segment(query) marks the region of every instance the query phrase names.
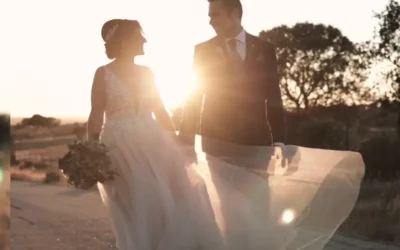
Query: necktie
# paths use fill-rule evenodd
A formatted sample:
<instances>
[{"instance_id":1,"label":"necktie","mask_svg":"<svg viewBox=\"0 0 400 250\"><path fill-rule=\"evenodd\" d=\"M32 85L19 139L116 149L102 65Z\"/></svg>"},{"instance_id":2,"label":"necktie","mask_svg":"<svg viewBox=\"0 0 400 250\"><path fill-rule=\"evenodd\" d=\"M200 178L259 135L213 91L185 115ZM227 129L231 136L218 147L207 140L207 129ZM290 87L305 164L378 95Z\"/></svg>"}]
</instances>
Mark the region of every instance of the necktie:
<instances>
[{"instance_id":1,"label":"necktie","mask_svg":"<svg viewBox=\"0 0 400 250\"><path fill-rule=\"evenodd\" d=\"M228 53L232 63L237 64L239 65L243 63L243 61L240 55L237 50L237 41L236 39L232 39L228 41L228 45L230 52Z\"/></svg>"},{"instance_id":2,"label":"necktie","mask_svg":"<svg viewBox=\"0 0 400 250\"><path fill-rule=\"evenodd\" d=\"M244 62L237 50L237 41L236 39L232 39L227 42L229 49L228 57L230 62L230 64L234 71L233 70L234 77L233 81L238 83L239 84L243 82L245 74L244 67Z\"/></svg>"},{"instance_id":3,"label":"necktie","mask_svg":"<svg viewBox=\"0 0 400 250\"><path fill-rule=\"evenodd\" d=\"M230 49L230 50L232 53L237 52L237 50L236 39L231 39L230 41L229 39L228 45Z\"/></svg>"}]
</instances>

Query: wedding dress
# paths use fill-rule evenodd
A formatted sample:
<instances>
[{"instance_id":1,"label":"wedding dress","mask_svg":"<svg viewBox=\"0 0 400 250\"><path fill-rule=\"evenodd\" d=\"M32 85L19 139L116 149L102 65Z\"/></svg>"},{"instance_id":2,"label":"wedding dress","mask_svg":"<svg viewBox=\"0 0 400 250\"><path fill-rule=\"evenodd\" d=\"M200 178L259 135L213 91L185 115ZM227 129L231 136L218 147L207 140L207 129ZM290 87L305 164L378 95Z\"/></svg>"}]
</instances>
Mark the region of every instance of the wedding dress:
<instances>
[{"instance_id":1,"label":"wedding dress","mask_svg":"<svg viewBox=\"0 0 400 250\"><path fill-rule=\"evenodd\" d=\"M235 145L197 136L197 140L216 148L211 155L203 152L201 143L196 143L196 155L190 148L175 141L152 117L152 100L154 91L141 75L149 72L145 67L136 79L141 87L140 97L134 96L126 85L109 69L105 66L106 98L106 120L101 135L101 141L105 143L110 150L110 156L118 174L115 181L98 185L101 197L109 213L118 248L124 250L251 250L322 249L332 235L350 213L357 199L361 180L364 174L364 166L361 156L356 153L313 149L287 145L287 157L278 159L273 147L254 147Z\"/></svg>"}]
</instances>

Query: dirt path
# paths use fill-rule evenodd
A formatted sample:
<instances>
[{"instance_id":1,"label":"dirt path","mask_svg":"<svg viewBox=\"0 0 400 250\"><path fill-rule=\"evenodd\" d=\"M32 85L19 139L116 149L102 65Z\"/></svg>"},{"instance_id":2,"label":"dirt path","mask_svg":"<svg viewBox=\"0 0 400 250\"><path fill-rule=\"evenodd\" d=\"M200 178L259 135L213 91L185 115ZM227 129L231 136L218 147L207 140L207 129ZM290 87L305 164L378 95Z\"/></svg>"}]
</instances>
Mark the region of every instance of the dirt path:
<instances>
[{"instance_id":1,"label":"dirt path","mask_svg":"<svg viewBox=\"0 0 400 250\"><path fill-rule=\"evenodd\" d=\"M12 182L11 187L11 224L12 242L11 249L16 250L97 250L116 249L114 245L114 237L110 229L109 221L97 191L83 191L61 186L47 186L42 184L25 182ZM325 249L330 250L398 250L399 248L337 236L335 236ZM314 248L310 247L301 250L311 250Z\"/></svg>"},{"instance_id":2,"label":"dirt path","mask_svg":"<svg viewBox=\"0 0 400 250\"><path fill-rule=\"evenodd\" d=\"M66 187L54 186L46 186L41 184L22 182L12 182L11 187L11 228L12 238L11 249L16 250L97 250L116 249L114 246L114 237L110 229L110 225L103 206L97 192L93 191L84 192Z\"/></svg>"}]
</instances>

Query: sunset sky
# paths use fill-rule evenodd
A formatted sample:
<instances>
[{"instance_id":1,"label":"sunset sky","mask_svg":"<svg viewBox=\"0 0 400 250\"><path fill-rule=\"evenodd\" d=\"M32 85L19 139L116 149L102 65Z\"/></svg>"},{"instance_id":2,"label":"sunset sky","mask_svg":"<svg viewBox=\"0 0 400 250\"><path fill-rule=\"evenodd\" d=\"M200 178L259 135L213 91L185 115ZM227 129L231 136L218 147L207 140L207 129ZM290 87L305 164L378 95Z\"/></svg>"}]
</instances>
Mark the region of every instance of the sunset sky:
<instances>
[{"instance_id":1,"label":"sunset sky","mask_svg":"<svg viewBox=\"0 0 400 250\"><path fill-rule=\"evenodd\" d=\"M137 19L141 22L148 41L145 48L147 54L137 62L152 67L156 80L166 105L171 108L178 106L193 86L191 69L193 49L195 44L210 38L215 34L208 23L208 0L132 0L128 1L116 0L58 0L54 1L46 0L12 0L0 3L1 44L0 49L1 60L0 101L0 112L10 112L12 116L30 116L36 113L48 116L65 117L86 117L90 110L90 90L94 73L97 67L109 62L104 52L103 42L100 35L101 26L106 21L113 18ZM292 25L298 22L308 22L329 24L337 27L353 41L358 42L370 39L377 21L372 18L373 12L382 10L388 1L383 0L242 0L244 9L243 24L248 32L257 35L262 30L283 24Z\"/></svg>"}]
</instances>

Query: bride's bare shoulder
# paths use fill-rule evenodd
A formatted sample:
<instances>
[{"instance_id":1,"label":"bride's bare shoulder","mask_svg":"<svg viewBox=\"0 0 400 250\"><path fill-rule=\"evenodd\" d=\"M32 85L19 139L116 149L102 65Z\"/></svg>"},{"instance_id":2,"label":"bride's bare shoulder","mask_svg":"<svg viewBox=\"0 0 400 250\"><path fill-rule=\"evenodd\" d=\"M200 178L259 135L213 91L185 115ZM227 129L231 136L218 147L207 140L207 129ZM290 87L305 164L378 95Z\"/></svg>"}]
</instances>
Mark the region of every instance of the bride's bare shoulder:
<instances>
[{"instance_id":1,"label":"bride's bare shoulder","mask_svg":"<svg viewBox=\"0 0 400 250\"><path fill-rule=\"evenodd\" d=\"M145 72L146 73L152 73L152 71L150 67L143 65L137 65L141 71Z\"/></svg>"},{"instance_id":2,"label":"bride's bare shoulder","mask_svg":"<svg viewBox=\"0 0 400 250\"><path fill-rule=\"evenodd\" d=\"M110 62L110 63L103 65L99 66L97 69L97 71L103 71L103 72L107 70L108 69L112 69L114 66L113 62Z\"/></svg>"},{"instance_id":3,"label":"bride's bare shoulder","mask_svg":"<svg viewBox=\"0 0 400 250\"><path fill-rule=\"evenodd\" d=\"M153 72L150 67L142 65L138 65L141 72L145 75L151 78L153 77Z\"/></svg>"},{"instance_id":4,"label":"bride's bare shoulder","mask_svg":"<svg viewBox=\"0 0 400 250\"><path fill-rule=\"evenodd\" d=\"M105 74L104 73L109 66L111 64L108 64L104 65L98 66L96 70L95 71L95 75L101 74Z\"/></svg>"},{"instance_id":5,"label":"bride's bare shoulder","mask_svg":"<svg viewBox=\"0 0 400 250\"><path fill-rule=\"evenodd\" d=\"M112 63L107 63L109 64L102 65L98 67L97 68L95 72L95 76L93 77L99 81L105 81L107 73L113 70L113 66Z\"/></svg>"},{"instance_id":6,"label":"bride's bare shoulder","mask_svg":"<svg viewBox=\"0 0 400 250\"><path fill-rule=\"evenodd\" d=\"M103 65L98 67L94 73L93 86L102 86L102 88L104 87L107 77L107 71L109 64L105 65Z\"/></svg>"}]
</instances>

